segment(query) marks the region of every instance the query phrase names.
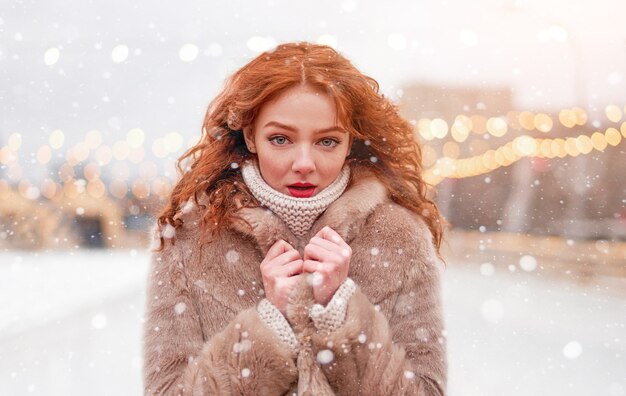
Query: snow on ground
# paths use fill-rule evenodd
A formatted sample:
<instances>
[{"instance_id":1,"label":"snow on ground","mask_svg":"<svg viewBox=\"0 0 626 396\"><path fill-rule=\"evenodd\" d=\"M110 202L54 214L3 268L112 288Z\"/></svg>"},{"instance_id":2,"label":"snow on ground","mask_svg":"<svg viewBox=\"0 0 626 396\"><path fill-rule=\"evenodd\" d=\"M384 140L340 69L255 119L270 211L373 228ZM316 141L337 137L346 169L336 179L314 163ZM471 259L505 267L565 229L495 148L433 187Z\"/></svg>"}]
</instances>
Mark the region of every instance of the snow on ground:
<instances>
[{"instance_id":1,"label":"snow on ground","mask_svg":"<svg viewBox=\"0 0 626 396\"><path fill-rule=\"evenodd\" d=\"M444 274L443 295L448 344L449 395L538 395L547 394L570 395L626 395L626 297L622 294L610 294L579 286L547 280L527 273L511 272L504 266L496 266L493 275L482 275L478 264L450 262ZM141 335L148 253L140 251L79 250L72 252L37 253L29 252L0 252L0 395L142 395L141 372Z\"/></svg>"}]
</instances>

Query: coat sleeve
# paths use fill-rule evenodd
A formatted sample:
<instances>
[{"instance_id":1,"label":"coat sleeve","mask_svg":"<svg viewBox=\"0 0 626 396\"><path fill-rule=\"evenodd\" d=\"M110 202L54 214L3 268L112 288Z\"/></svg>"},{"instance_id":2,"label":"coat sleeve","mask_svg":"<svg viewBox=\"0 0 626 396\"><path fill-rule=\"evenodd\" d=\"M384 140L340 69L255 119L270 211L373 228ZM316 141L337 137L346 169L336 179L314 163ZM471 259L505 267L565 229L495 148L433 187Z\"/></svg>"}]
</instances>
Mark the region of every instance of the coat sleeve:
<instances>
[{"instance_id":1,"label":"coat sleeve","mask_svg":"<svg viewBox=\"0 0 626 396\"><path fill-rule=\"evenodd\" d=\"M231 395L250 395L283 394L292 388L297 379L294 355L288 345L281 341L275 331L268 327L260 317L256 306L243 310L220 331L214 334L205 334L200 322L200 318L186 272L186 240L177 240L174 246L168 239L162 252L152 252L149 274L144 332L144 394L175 395L203 395L208 394Z\"/></svg>"},{"instance_id":2,"label":"coat sleeve","mask_svg":"<svg viewBox=\"0 0 626 396\"><path fill-rule=\"evenodd\" d=\"M344 321L338 328L330 331L318 329L311 339L313 350L331 387L339 394L388 395L444 395L446 391L447 371L446 343L444 335L440 291L440 261L436 256L430 233L425 225L420 232L427 232L428 239L423 233L404 249L404 257L408 258L407 269L389 320L369 300L358 285L349 299Z\"/></svg>"}]
</instances>

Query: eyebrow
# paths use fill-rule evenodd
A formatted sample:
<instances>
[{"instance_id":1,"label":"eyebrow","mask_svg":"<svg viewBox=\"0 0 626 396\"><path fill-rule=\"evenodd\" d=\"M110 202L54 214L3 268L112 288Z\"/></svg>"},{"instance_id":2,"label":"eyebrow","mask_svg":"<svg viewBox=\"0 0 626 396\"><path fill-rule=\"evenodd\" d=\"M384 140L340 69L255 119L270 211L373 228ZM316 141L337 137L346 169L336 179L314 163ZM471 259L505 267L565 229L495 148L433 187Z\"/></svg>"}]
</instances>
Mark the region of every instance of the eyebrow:
<instances>
[{"instance_id":1,"label":"eyebrow","mask_svg":"<svg viewBox=\"0 0 626 396\"><path fill-rule=\"evenodd\" d=\"M283 124L276 121L271 121L266 124L265 123L264 129L265 128L269 126L274 126L287 130L294 132L297 132L297 128ZM337 131L345 133L347 132L344 130L339 126L333 126L331 127L330 127L314 131L315 134L323 133L333 131Z\"/></svg>"}]
</instances>

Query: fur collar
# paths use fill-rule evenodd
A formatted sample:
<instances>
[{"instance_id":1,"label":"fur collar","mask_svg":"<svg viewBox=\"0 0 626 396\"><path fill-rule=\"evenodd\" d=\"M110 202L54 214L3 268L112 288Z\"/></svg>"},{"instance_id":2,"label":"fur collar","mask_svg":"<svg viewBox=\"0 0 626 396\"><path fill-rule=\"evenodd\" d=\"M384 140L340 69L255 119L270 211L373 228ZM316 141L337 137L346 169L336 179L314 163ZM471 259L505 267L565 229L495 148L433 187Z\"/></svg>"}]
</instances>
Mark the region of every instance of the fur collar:
<instances>
[{"instance_id":1,"label":"fur collar","mask_svg":"<svg viewBox=\"0 0 626 396\"><path fill-rule=\"evenodd\" d=\"M327 225L339 233L348 244L354 238L360 227L375 207L387 200L388 192L386 187L371 170L362 165L351 164L351 178L348 186L341 196L334 201L316 220L309 231L299 239L293 233L282 219L270 210L263 207L251 208L245 207L240 209L235 213L240 220L233 221L229 228L234 231L253 238L264 256L272 245L279 239L283 239L302 252L311 237ZM181 218L185 223L199 221L202 217L201 209L193 204L193 208L185 207L174 218ZM199 204L206 204L208 198L206 194L202 194L198 199ZM246 220L250 225L246 224Z\"/></svg>"},{"instance_id":2,"label":"fur collar","mask_svg":"<svg viewBox=\"0 0 626 396\"><path fill-rule=\"evenodd\" d=\"M242 208L236 213L240 218L249 222L252 228L241 221L234 221L231 228L246 235L253 237L264 256L277 239L284 239L301 252L310 239L326 225L330 226L348 243L352 240L358 231L359 227L375 207L386 200L388 192L385 186L375 175L372 171L362 166L352 166L351 171L351 181L344 193L332 203L328 207L313 224L308 232L300 238L296 237L281 218L268 209L262 207L254 208Z\"/></svg>"}]
</instances>

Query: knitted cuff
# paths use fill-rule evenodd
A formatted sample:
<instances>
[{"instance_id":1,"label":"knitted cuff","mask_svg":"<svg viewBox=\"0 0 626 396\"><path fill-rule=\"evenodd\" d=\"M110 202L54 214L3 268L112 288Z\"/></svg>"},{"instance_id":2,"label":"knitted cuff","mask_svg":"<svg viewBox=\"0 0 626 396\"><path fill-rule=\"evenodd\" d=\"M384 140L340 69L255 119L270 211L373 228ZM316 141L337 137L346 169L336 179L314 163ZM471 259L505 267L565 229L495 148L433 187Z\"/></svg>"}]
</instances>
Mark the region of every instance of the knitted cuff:
<instances>
[{"instance_id":1,"label":"knitted cuff","mask_svg":"<svg viewBox=\"0 0 626 396\"><path fill-rule=\"evenodd\" d=\"M299 348L299 344L293 331L289 323L280 311L266 297L258 303L257 310L262 321L269 327L274 330L278 336L293 352L297 353Z\"/></svg>"},{"instance_id":2,"label":"knitted cuff","mask_svg":"<svg viewBox=\"0 0 626 396\"><path fill-rule=\"evenodd\" d=\"M314 323L315 327L319 330L324 330L330 332L334 331L340 327L344 322L349 299L356 290L356 284L351 278L347 278L339 287L326 307L325 307L320 304L314 304L310 309L309 313Z\"/></svg>"}]
</instances>

